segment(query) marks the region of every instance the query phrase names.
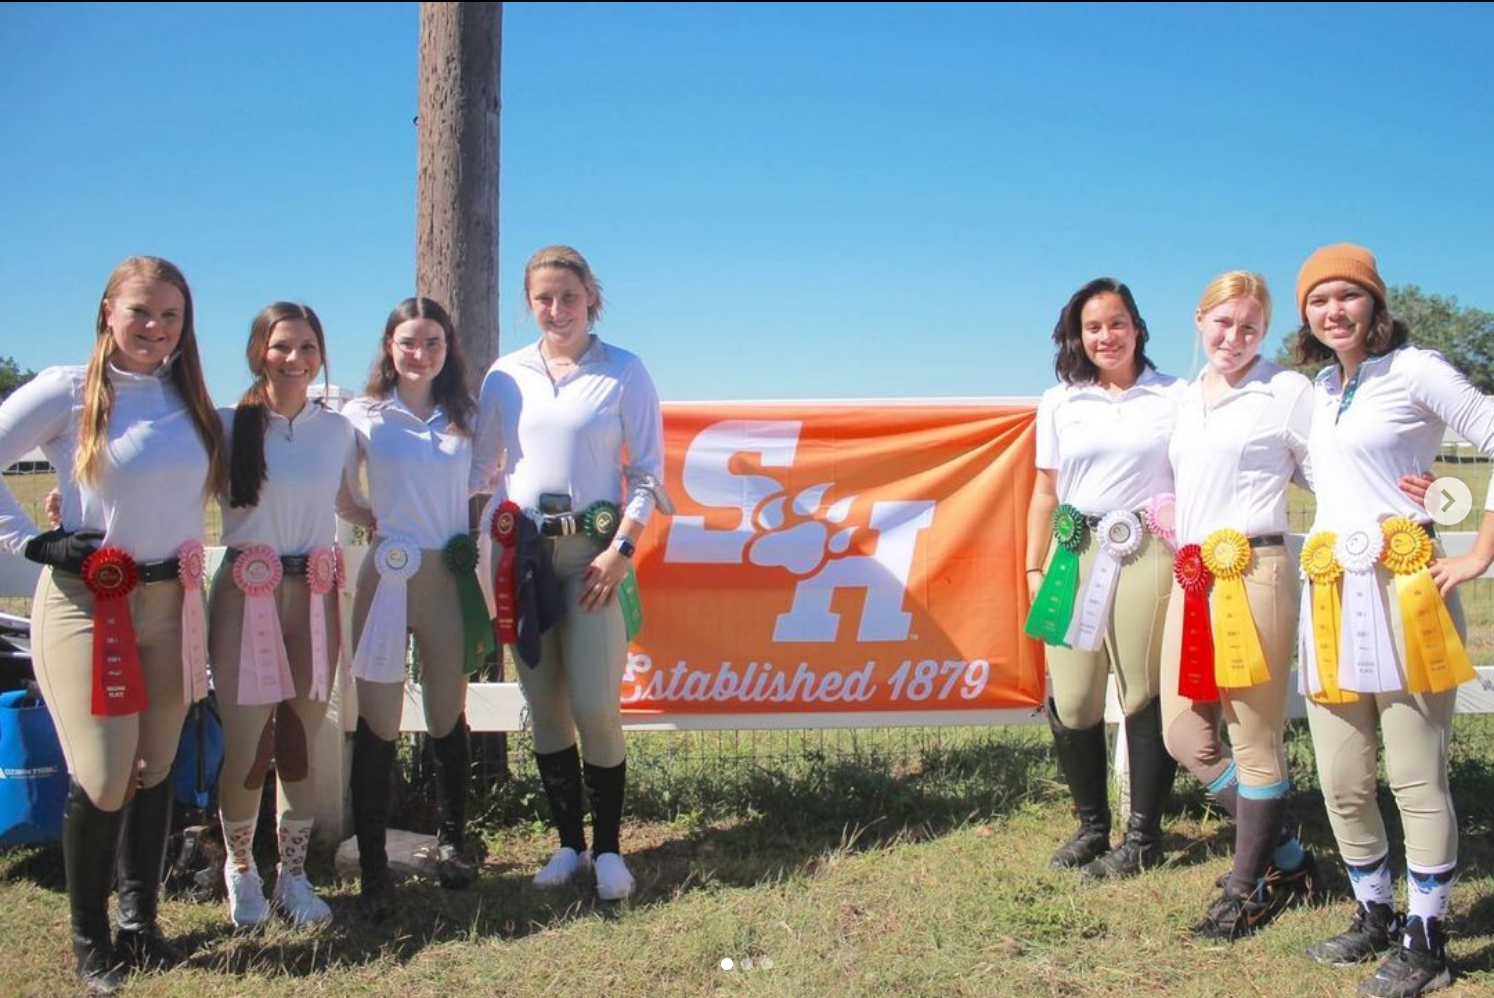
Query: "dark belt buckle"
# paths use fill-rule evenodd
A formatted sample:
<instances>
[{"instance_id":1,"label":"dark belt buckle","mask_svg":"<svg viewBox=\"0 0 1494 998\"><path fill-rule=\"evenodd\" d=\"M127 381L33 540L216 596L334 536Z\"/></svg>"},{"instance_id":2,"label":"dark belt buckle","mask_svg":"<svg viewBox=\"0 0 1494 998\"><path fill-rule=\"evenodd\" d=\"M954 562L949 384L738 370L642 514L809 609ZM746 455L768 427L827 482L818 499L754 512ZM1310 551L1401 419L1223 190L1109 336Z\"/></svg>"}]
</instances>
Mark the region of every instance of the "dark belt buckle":
<instances>
[{"instance_id":1,"label":"dark belt buckle","mask_svg":"<svg viewBox=\"0 0 1494 998\"><path fill-rule=\"evenodd\" d=\"M1285 534L1270 534L1251 537L1248 540L1249 546L1254 549L1281 546L1285 546Z\"/></svg>"},{"instance_id":2,"label":"dark belt buckle","mask_svg":"<svg viewBox=\"0 0 1494 998\"><path fill-rule=\"evenodd\" d=\"M180 559L174 557L160 561L143 563L138 564L139 580L141 584L147 584L177 579L179 575Z\"/></svg>"}]
</instances>

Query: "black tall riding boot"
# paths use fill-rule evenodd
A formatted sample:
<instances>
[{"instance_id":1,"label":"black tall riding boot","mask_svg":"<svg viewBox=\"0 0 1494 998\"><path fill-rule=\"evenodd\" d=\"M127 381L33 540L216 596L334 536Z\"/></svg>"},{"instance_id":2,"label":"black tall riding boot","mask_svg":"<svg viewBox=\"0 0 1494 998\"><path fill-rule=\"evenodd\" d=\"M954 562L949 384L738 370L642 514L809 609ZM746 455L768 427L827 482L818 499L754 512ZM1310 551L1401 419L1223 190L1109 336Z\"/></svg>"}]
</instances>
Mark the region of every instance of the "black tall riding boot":
<instances>
[{"instance_id":1,"label":"black tall riding boot","mask_svg":"<svg viewBox=\"0 0 1494 998\"><path fill-rule=\"evenodd\" d=\"M1079 826L1073 836L1051 856L1050 865L1059 868L1079 868L1108 852L1112 817L1108 799L1107 756L1104 722L1085 729L1068 728L1059 720L1054 702L1049 699L1047 713L1054 740L1054 748L1061 774L1070 789Z\"/></svg>"},{"instance_id":2,"label":"black tall riding boot","mask_svg":"<svg viewBox=\"0 0 1494 998\"><path fill-rule=\"evenodd\" d=\"M116 967L112 948L108 910L108 898L112 887L123 811L104 812L94 806L83 789L74 781L66 803L63 827L63 852L70 913L72 944L79 974L92 995L114 995L123 986L123 973Z\"/></svg>"},{"instance_id":3,"label":"black tall riding boot","mask_svg":"<svg viewBox=\"0 0 1494 998\"><path fill-rule=\"evenodd\" d=\"M552 821L558 833L561 847L573 849L579 856L586 851L584 824L585 810L581 762L577 747L573 745L565 749L551 753L536 753L536 763L549 805Z\"/></svg>"},{"instance_id":4,"label":"black tall riding boot","mask_svg":"<svg viewBox=\"0 0 1494 998\"><path fill-rule=\"evenodd\" d=\"M1154 698L1145 707L1125 718L1130 776L1130 815L1124 840L1113 852L1084 866L1082 872L1087 876L1097 878L1116 878L1133 876L1164 861L1162 845L1161 812L1171 790L1177 765L1166 749L1162 732L1160 702Z\"/></svg>"},{"instance_id":5,"label":"black tall riding boot","mask_svg":"<svg viewBox=\"0 0 1494 998\"><path fill-rule=\"evenodd\" d=\"M377 737L364 719L359 718L355 733L350 782L355 835L358 841L362 906L371 917L384 918L393 912L393 881L389 870L386 847L386 834L390 796L390 786L397 743Z\"/></svg>"},{"instance_id":6,"label":"black tall riding boot","mask_svg":"<svg viewBox=\"0 0 1494 998\"><path fill-rule=\"evenodd\" d=\"M471 765L465 714L459 716L453 730L441 738L430 741L436 765L436 796L440 823L437 835L438 879L442 887L449 889L463 889L477 879L477 868L462 855L465 836L466 806Z\"/></svg>"},{"instance_id":7,"label":"black tall riding boot","mask_svg":"<svg viewBox=\"0 0 1494 998\"><path fill-rule=\"evenodd\" d=\"M173 798L171 780L165 779L154 787L138 790L124 810L118 861L118 903L119 929L115 942L116 958L127 966L142 969L167 969L187 959L184 952L161 937L157 920L158 904L170 828Z\"/></svg>"}]
</instances>

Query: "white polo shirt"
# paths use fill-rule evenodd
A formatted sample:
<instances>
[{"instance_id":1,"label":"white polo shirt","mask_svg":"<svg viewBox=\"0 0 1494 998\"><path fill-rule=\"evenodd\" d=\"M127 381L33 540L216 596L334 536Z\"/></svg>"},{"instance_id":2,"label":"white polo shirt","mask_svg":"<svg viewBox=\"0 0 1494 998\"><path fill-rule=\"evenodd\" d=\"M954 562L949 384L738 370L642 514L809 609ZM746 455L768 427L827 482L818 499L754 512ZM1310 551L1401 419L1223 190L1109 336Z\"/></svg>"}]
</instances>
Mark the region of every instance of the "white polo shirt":
<instances>
[{"instance_id":1,"label":"white polo shirt","mask_svg":"<svg viewBox=\"0 0 1494 998\"><path fill-rule=\"evenodd\" d=\"M1096 384L1055 385L1042 394L1037 413L1036 467L1057 472L1057 498L1092 516L1120 509L1139 510L1152 496L1173 491L1172 469L1168 459L1168 443L1174 429L1178 400L1187 383L1147 368L1132 387L1115 397Z\"/></svg>"},{"instance_id":2,"label":"white polo shirt","mask_svg":"<svg viewBox=\"0 0 1494 998\"><path fill-rule=\"evenodd\" d=\"M1448 426L1485 454L1494 456L1494 404L1436 351L1406 346L1381 356L1367 359L1360 365L1359 382L1349 406L1339 414L1344 391L1340 367L1335 363L1320 373L1314 385L1315 405L1310 444L1318 507L1313 530L1333 531L1399 514L1425 522L1428 514L1400 491L1397 482L1406 475L1429 472Z\"/></svg>"},{"instance_id":3,"label":"white polo shirt","mask_svg":"<svg viewBox=\"0 0 1494 998\"><path fill-rule=\"evenodd\" d=\"M1308 441L1313 419L1313 385L1306 377L1259 357L1237 386L1226 388L1210 409L1204 405L1203 371L1183 392L1169 451L1176 491L1176 532L1180 544L1200 543L1213 531L1229 526L1249 536L1286 533L1288 529L1286 485L1291 480L1310 488Z\"/></svg>"},{"instance_id":4,"label":"white polo shirt","mask_svg":"<svg viewBox=\"0 0 1494 998\"><path fill-rule=\"evenodd\" d=\"M225 500L222 505L223 545L237 547L258 543L268 545L281 555L298 555L335 542L337 529L334 508L341 487L357 490L358 449L353 428L346 418L314 402L310 402L291 420L269 409L264 439L264 452L267 476L261 486L256 506L233 508ZM219 408L225 436L231 445L236 408Z\"/></svg>"},{"instance_id":5,"label":"white polo shirt","mask_svg":"<svg viewBox=\"0 0 1494 998\"><path fill-rule=\"evenodd\" d=\"M62 527L70 531L90 527L104 531L104 546L121 548L140 563L172 558L185 541L204 539L205 486L209 468L207 451L165 366L154 375L130 374L111 366L107 374L115 394L97 484L89 486L74 482L74 457L83 402L85 367L51 367L17 390L0 407L0 468L7 467L33 448L40 447L56 471L62 499ZM0 541L17 554L39 531L5 485L0 482Z\"/></svg>"},{"instance_id":6,"label":"white polo shirt","mask_svg":"<svg viewBox=\"0 0 1494 998\"><path fill-rule=\"evenodd\" d=\"M669 514L673 508L663 488L662 422L657 392L639 357L596 338L573 370L552 382L536 342L497 360L486 375L480 394L472 483L473 491L492 491L528 509L538 508L542 493L567 494L578 513L597 500L621 505L624 515L645 524L656 506Z\"/></svg>"},{"instance_id":7,"label":"white polo shirt","mask_svg":"<svg viewBox=\"0 0 1494 998\"><path fill-rule=\"evenodd\" d=\"M452 429L444 411L438 406L428 420L421 420L400 401L396 393L382 399L357 397L341 411L355 431L360 457L367 467L369 494L366 502L359 494L352 497L355 503L371 508L380 535L401 534L411 539L420 549L441 549L454 534L468 532L468 482L471 472L472 445L468 437ZM346 495L339 503L338 512L351 522L360 522Z\"/></svg>"}]
</instances>

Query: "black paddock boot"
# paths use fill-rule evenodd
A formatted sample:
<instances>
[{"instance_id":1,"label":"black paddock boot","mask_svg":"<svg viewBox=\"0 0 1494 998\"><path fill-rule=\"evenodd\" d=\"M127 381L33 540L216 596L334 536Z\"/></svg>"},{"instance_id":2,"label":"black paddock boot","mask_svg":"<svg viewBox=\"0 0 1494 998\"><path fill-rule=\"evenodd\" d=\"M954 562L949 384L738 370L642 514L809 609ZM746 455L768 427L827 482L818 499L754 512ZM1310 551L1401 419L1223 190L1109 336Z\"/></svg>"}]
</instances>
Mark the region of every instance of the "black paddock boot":
<instances>
[{"instance_id":1,"label":"black paddock boot","mask_svg":"<svg viewBox=\"0 0 1494 998\"><path fill-rule=\"evenodd\" d=\"M186 953L161 937L157 919L159 898L171 821L173 790L170 779L164 779L154 787L138 790L124 809L118 861L118 933L115 940L116 958L128 968L147 970L168 970L186 959Z\"/></svg>"},{"instance_id":2,"label":"black paddock boot","mask_svg":"<svg viewBox=\"0 0 1494 998\"><path fill-rule=\"evenodd\" d=\"M430 739L436 766L435 788L440 823L437 834L437 871L439 884L445 889L465 889L477 879L478 870L462 853L465 838L466 806L471 767L465 714L459 716L454 729L441 739Z\"/></svg>"},{"instance_id":3,"label":"black paddock boot","mask_svg":"<svg viewBox=\"0 0 1494 998\"><path fill-rule=\"evenodd\" d=\"M1085 729L1074 729L1064 726L1058 718L1055 703L1050 699L1047 706L1047 714L1054 741L1054 749L1061 775L1069 787L1079 824L1075 834L1050 857L1050 866L1062 869L1079 868L1105 854L1109 849L1112 817L1108 797L1108 763L1104 722Z\"/></svg>"},{"instance_id":4,"label":"black paddock boot","mask_svg":"<svg viewBox=\"0 0 1494 998\"><path fill-rule=\"evenodd\" d=\"M1177 765L1166 749L1163 738L1159 699L1154 699L1141 709L1125 718L1130 774L1131 811L1125 837L1115 850L1083 867L1081 871L1087 877L1098 879L1126 878L1162 864L1166 858L1162 848L1161 811L1171 791Z\"/></svg>"},{"instance_id":5,"label":"black paddock boot","mask_svg":"<svg viewBox=\"0 0 1494 998\"><path fill-rule=\"evenodd\" d=\"M1372 976L1360 984L1359 994L1373 998L1416 998L1422 994L1449 986L1453 976L1445 954L1445 937L1438 919L1424 920L1416 915L1407 919L1404 929L1405 936Z\"/></svg>"},{"instance_id":6,"label":"black paddock boot","mask_svg":"<svg viewBox=\"0 0 1494 998\"><path fill-rule=\"evenodd\" d=\"M361 894L361 905L368 916L377 920L386 919L394 912L394 888L387 857L386 838L391 779L396 752L396 741L380 739L363 718L359 718L355 732L350 784L355 834L359 851Z\"/></svg>"},{"instance_id":7,"label":"black paddock boot","mask_svg":"<svg viewBox=\"0 0 1494 998\"><path fill-rule=\"evenodd\" d=\"M1389 904L1356 902L1354 920L1345 932L1315 944L1306 951L1307 956L1314 961L1335 966L1348 966L1370 960L1393 949L1398 945L1403 926L1401 918Z\"/></svg>"},{"instance_id":8,"label":"black paddock boot","mask_svg":"<svg viewBox=\"0 0 1494 998\"><path fill-rule=\"evenodd\" d=\"M108 907L123 816L123 811L105 812L95 807L81 787L74 781L66 802L63 829L63 853L70 912L72 944L79 975L91 996L115 995L124 984L124 973L116 964L112 948Z\"/></svg>"}]
</instances>

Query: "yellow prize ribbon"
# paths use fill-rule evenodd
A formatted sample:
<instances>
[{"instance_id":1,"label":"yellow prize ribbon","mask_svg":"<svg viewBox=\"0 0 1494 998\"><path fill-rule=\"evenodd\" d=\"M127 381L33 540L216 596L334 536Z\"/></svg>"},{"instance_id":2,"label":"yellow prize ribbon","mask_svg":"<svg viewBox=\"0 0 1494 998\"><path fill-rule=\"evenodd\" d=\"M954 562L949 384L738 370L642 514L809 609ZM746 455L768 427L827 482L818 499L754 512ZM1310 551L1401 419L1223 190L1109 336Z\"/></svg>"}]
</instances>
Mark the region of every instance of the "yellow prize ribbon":
<instances>
[{"instance_id":1,"label":"yellow prize ribbon","mask_svg":"<svg viewBox=\"0 0 1494 998\"><path fill-rule=\"evenodd\" d=\"M1334 704L1355 702L1360 698L1354 691L1341 689L1338 684L1339 659L1338 648L1342 611L1338 582L1344 570L1335 558L1334 548L1338 538L1333 532L1312 534L1305 543L1299 561L1311 587L1313 645L1321 691L1312 697L1316 702Z\"/></svg>"},{"instance_id":2,"label":"yellow prize ribbon","mask_svg":"<svg viewBox=\"0 0 1494 998\"><path fill-rule=\"evenodd\" d=\"M1251 562L1251 551L1247 538L1237 530L1224 528L1211 533L1201 546L1204 563L1214 576L1211 604L1211 622L1215 653L1216 684L1222 688L1244 688L1269 682L1270 676L1251 612L1242 575Z\"/></svg>"},{"instance_id":3,"label":"yellow prize ribbon","mask_svg":"<svg viewBox=\"0 0 1494 998\"><path fill-rule=\"evenodd\" d=\"M1471 662L1447 610L1445 603L1428 569L1433 551L1431 539L1421 525L1406 517L1392 517L1382 523L1385 545L1381 561L1394 575L1400 607L1405 648L1407 688L1413 694L1446 691L1476 677Z\"/></svg>"}]
</instances>

